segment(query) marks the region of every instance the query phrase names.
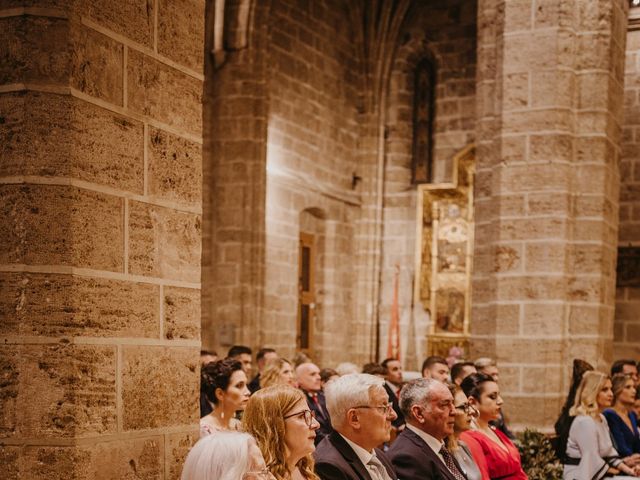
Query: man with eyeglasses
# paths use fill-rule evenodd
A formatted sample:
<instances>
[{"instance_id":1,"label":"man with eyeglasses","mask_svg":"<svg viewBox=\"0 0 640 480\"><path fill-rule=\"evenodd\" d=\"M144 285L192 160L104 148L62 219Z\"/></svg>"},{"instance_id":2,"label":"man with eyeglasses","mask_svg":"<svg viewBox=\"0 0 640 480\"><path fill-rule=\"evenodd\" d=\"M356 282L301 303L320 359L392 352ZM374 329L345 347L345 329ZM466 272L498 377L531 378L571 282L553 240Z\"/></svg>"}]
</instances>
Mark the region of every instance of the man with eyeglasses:
<instances>
[{"instance_id":1,"label":"man with eyeglasses","mask_svg":"<svg viewBox=\"0 0 640 480\"><path fill-rule=\"evenodd\" d=\"M463 470L444 444L445 438L453 433L455 418L455 407L453 397L447 386L438 380L425 378L409 381L402 389L399 405L405 416L406 427L394 442L387 453L399 478L403 480L422 479L455 480L468 480Z\"/></svg>"},{"instance_id":2,"label":"man with eyeglasses","mask_svg":"<svg viewBox=\"0 0 640 480\"><path fill-rule=\"evenodd\" d=\"M384 380L376 376L365 374L349 374L334 380L327 384L325 391L326 402L334 431L319 444L314 455L316 462L315 466L316 472L322 480L394 480L398 478L391 464L383 452L377 447L390 440L391 424L396 417L384 386Z\"/></svg>"}]
</instances>

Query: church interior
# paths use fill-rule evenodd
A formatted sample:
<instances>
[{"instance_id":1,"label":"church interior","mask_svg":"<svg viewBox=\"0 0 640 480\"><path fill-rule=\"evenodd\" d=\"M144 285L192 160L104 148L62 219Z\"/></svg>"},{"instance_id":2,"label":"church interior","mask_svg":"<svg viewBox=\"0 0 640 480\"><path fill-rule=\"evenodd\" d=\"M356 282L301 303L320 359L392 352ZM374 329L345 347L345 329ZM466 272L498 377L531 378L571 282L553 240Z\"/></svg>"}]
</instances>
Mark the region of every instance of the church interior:
<instances>
[{"instance_id":1,"label":"church interior","mask_svg":"<svg viewBox=\"0 0 640 480\"><path fill-rule=\"evenodd\" d=\"M459 347L466 358L491 357L499 363L501 388L512 427L550 430L565 398L575 357L606 370L614 359L640 357L640 2L611 0L0 0L0 329L3 342L0 384L0 459L8 479L179 478L182 461L198 434L199 349L225 351L233 344L271 347L289 358L301 350L321 366L381 361L392 348L407 371L418 371L425 357Z\"/></svg>"}]
</instances>

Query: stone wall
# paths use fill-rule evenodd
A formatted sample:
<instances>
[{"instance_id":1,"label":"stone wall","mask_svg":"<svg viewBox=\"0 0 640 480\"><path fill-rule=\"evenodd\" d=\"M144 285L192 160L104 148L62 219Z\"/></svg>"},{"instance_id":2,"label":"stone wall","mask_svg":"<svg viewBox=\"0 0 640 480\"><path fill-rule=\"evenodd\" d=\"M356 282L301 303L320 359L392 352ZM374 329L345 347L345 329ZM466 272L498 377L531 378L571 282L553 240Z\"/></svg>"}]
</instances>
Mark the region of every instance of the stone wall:
<instances>
[{"instance_id":1,"label":"stone wall","mask_svg":"<svg viewBox=\"0 0 640 480\"><path fill-rule=\"evenodd\" d=\"M55 479L82 478L178 478L183 457L197 437L198 360L200 312L201 170L204 1L130 1L119 0L84 2L4 0L0 2L0 158L0 305L3 379L0 396L0 443L4 478Z\"/></svg>"},{"instance_id":2,"label":"stone wall","mask_svg":"<svg viewBox=\"0 0 640 480\"><path fill-rule=\"evenodd\" d=\"M387 107L384 186L382 264L379 314L381 323L380 359L385 358L387 350L388 324L391 312L395 264L400 267L399 301L400 309L402 354L406 369L419 370L426 353L424 349L428 318L421 307L413 304L413 282L415 266L416 206L416 186L411 184L411 168L413 141L413 116L414 74L417 64L426 57L434 59L437 69L434 139L434 184L451 181L453 156L474 140L475 124L476 3L463 1L431 5L420 4L400 33L401 42L394 57Z\"/></svg>"},{"instance_id":3,"label":"stone wall","mask_svg":"<svg viewBox=\"0 0 640 480\"><path fill-rule=\"evenodd\" d=\"M620 185L619 247L640 247L640 90L638 81L640 77L640 30L636 30L638 24L636 19L634 29L629 31L627 37L625 76L625 112L622 143L622 157L620 166L621 187ZM640 354L640 287L620 286L617 288L614 330L614 359L623 358L638 358ZM632 18L638 14L638 8L631 10L630 14Z\"/></svg>"},{"instance_id":4,"label":"stone wall","mask_svg":"<svg viewBox=\"0 0 640 480\"><path fill-rule=\"evenodd\" d=\"M577 356L605 369L612 357L615 264L617 241L620 141L627 1L535 1L510 2L487 0L479 1L478 38L477 139L476 223L472 318L472 343L475 354L498 358L507 411L514 425L549 426L567 392L571 360Z\"/></svg>"}]
</instances>

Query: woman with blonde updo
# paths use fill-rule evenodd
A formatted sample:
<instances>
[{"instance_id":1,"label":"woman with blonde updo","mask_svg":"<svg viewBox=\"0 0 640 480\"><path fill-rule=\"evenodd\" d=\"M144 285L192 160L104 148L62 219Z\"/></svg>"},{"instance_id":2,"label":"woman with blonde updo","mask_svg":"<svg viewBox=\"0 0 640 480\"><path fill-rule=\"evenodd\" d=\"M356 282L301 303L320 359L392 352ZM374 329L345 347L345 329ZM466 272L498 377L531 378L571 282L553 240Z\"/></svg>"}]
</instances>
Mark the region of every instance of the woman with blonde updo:
<instances>
[{"instance_id":1,"label":"woman with blonde updo","mask_svg":"<svg viewBox=\"0 0 640 480\"><path fill-rule=\"evenodd\" d=\"M310 411L303 393L289 385L277 385L259 390L250 398L243 416L243 428L255 438L265 460L267 467L277 480L320 480L314 472L314 461L311 454L315 449L314 441L319 424Z\"/></svg>"},{"instance_id":2,"label":"woman with blonde updo","mask_svg":"<svg viewBox=\"0 0 640 480\"><path fill-rule=\"evenodd\" d=\"M276 385L289 385L293 387L296 387L293 368L291 364L287 359L282 358L278 358L268 362L260 377L260 388L264 388Z\"/></svg>"},{"instance_id":3,"label":"woman with blonde updo","mask_svg":"<svg viewBox=\"0 0 640 480\"><path fill-rule=\"evenodd\" d=\"M585 373L576 393L575 403L568 414L575 417L570 429L567 443L563 477L564 480L581 480L588 479L599 480L605 477L624 478L638 476L638 470L625 464L612 444L609 429L602 412L611 406L613 401L612 382L606 374L595 371L590 371Z\"/></svg>"}]
</instances>

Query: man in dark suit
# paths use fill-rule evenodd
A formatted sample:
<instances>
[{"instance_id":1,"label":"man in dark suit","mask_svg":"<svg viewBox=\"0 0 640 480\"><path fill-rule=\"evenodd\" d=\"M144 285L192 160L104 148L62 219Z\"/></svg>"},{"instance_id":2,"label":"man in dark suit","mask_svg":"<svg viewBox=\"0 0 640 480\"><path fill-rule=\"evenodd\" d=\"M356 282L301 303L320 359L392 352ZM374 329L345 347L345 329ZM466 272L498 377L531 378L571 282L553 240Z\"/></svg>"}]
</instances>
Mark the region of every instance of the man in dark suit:
<instances>
[{"instance_id":1,"label":"man in dark suit","mask_svg":"<svg viewBox=\"0 0 640 480\"><path fill-rule=\"evenodd\" d=\"M389 440L392 422L396 417L383 386L383 379L367 374L350 374L331 381L326 387L327 406L331 416L334 431L319 444L314 455L316 472L322 480L394 480L398 478L385 454L375 447Z\"/></svg>"},{"instance_id":2,"label":"man in dark suit","mask_svg":"<svg viewBox=\"0 0 640 480\"><path fill-rule=\"evenodd\" d=\"M404 416L399 407L399 396L403 380L401 363L398 359L392 358L387 358L381 364L385 369L385 382L384 387L388 394L389 400L392 404L397 417L393 422L393 426L398 432L405 424Z\"/></svg>"},{"instance_id":3,"label":"man in dark suit","mask_svg":"<svg viewBox=\"0 0 640 480\"><path fill-rule=\"evenodd\" d=\"M406 383L401 392L400 406L405 416L406 427L393 443L387 453L399 478L403 480L421 479L434 480L466 480L464 473L444 444L444 439L453 432L455 417L455 409L452 395L446 385L435 379L417 379Z\"/></svg>"},{"instance_id":4,"label":"man in dark suit","mask_svg":"<svg viewBox=\"0 0 640 480\"><path fill-rule=\"evenodd\" d=\"M248 387L251 393L254 393L261 388L260 385L260 378L263 371L266 365L270 362L278 358L278 355L274 349L264 347L260 349L256 355L256 361L258 372L254 378L249 382Z\"/></svg>"},{"instance_id":5,"label":"man in dark suit","mask_svg":"<svg viewBox=\"0 0 640 480\"><path fill-rule=\"evenodd\" d=\"M313 413L320 426L316 433L315 444L318 445L323 438L332 432L331 421L326 405L324 395L321 389L321 380L319 367L313 363L307 362L299 365L296 369L296 378L299 387L305 395L307 402L309 408Z\"/></svg>"}]
</instances>

